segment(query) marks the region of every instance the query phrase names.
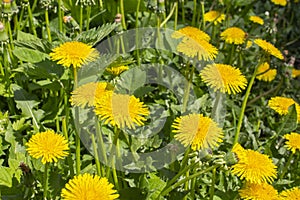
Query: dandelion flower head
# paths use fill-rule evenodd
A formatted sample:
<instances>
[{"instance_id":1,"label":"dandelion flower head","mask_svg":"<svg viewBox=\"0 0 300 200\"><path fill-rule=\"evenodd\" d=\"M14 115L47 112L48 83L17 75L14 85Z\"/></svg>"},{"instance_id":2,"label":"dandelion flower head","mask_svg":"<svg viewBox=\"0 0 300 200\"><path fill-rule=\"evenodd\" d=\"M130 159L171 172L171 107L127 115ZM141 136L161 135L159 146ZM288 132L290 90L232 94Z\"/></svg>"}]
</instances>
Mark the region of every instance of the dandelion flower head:
<instances>
[{"instance_id":1,"label":"dandelion flower head","mask_svg":"<svg viewBox=\"0 0 300 200\"><path fill-rule=\"evenodd\" d=\"M81 42L76 41L72 41L70 42L66 42L55 48L52 51L49 55L50 55L51 60L55 61L59 61L56 63L61 64L65 67L70 67L71 65L75 68L78 68L90 62L94 61L98 58L99 54L97 50L88 45Z\"/></svg>"},{"instance_id":2,"label":"dandelion flower head","mask_svg":"<svg viewBox=\"0 0 300 200\"><path fill-rule=\"evenodd\" d=\"M32 136L28 142L26 144L28 153L32 156L32 157L37 159L42 158L42 163L45 164L51 162L57 162L58 160L59 159L64 157L68 155L68 149L69 151L68 142L63 135L57 134L54 131L50 130L46 130L48 131L38 133Z\"/></svg>"},{"instance_id":3,"label":"dandelion flower head","mask_svg":"<svg viewBox=\"0 0 300 200\"><path fill-rule=\"evenodd\" d=\"M62 190L61 195L62 199L67 200L114 200L118 198L119 194L116 193L117 191L113 189L114 185L108 182L107 178L101 178L97 175L92 176L92 175L85 173L86 174L76 176L68 182Z\"/></svg>"},{"instance_id":4,"label":"dandelion flower head","mask_svg":"<svg viewBox=\"0 0 300 200\"><path fill-rule=\"evenodd\" d=\"M300 76L300 70L294 69L292 69L292 78L296 78L296 77Z\"/></svg>"},{"instance_id":5,"label":"dandelion flower head","mask_svg":"<svg viewBox=\"0 0 300 200\"><path fill-rule=\"evenodd\" d=\"M72 106L79 106L83 108L87 105L88 107L94 106L94 101L96 94L96 92L100 94L97 94L97 97L98 96L102 94L106 91L107 85L107 83L105 82L91 82L86 84L85 84L77 88L71 93L72 95L70 101Z\"/></svg>"},{"instance_id":6,"label":"dandelion flower head","mask_svg":"<svg viewBox=\"0 0 300 200\"><path fill-rule=\"evenodd\" d=\"M225 21L225 14L221 14L220 12L212 10L213 11L210 11L204 14L204 21L210 22L214 22L215 25L222 22L224 19Z\"/></svg>"},{"instance_id":7,"label":"dandelion flower head","mask_svg":"<svg viewBox=\"0 0 300 200\"><path fill-rule=\"evenodd\" d=\"M208 86L212 87L215 91L218 90L223 93L234 94L241 92L241 90L245 89L247 84L247 81L244 75L243 76L240 70L229 65L223 64L213 64L206 66L200 73L200 75L202 79Z\"/></svg>"},{"instance_id":8,"label":"dandelion flower head","mask_svg":"<svg viewBox=\"0 0 300 200\"><path fill-rule=\"evenodd\" d=\"M106 71L116 76L120 75L121 73L129 69L129 67L127 66L115 66L117 67L112 67L106 68Z\"/></svg>"},{"instance_id":9,"label":"dandelion flower head","mask_svg":"<svg viewBox=\"0 0 300 200\"><path fill-rule=\"evenodd\" d=\"M278 97L273 97L269 100L268 105L270 108L274 110L281 115L285 115L288 114L288 108L294 104L296 105L297 117L299 123L300 119L300 108L299 104L298 104L291 98L276 96Z\"/></svg>"},{"instance_id":10,"label":"dandelion flower head","mask_svg":"<svg viewBox=\"0 0 300 200\"><path fill-rule=\"evenodd\" d=\"M277 5L286 6L287 2L287 0L272 0L270 1Z\"/></svg>"},{"instance_id":11,"label":"dandelion flower head","mask_svg":"<svg viewBox=\"0 0 300 200\"><path fill-rule=\"evenodd\" d=\"M299 200L300 198L300 189L298 187L294 187L288 190L285 190L280 193L280 196L282 200Z\"/></svg>"},{"instance_id":12,"label":"dandelion flower head","mask_svg":"<svg viewBox=\"0 0 300 200\"><path fill-rule=\"evenodd\" d=\"M242 199L249 200L279 200L278 192L277 191L273 186L266 183L259 184L246 182L245 187L240 190L239 191L239 195L240 195Z\"/></svg>"},{"instance_id":13,"label":"dandelion flower head","mask_svg":"<svg viewBox=\"0 0 300 200\"><path fill-rule=\"evenodd\" d=\"M213 60L216 56L218 52L217 48L212 45L209 43L210 37L209 35L208 35L204 32L194 27L190 27L188 26L173 33L172 36L174 38L182 38L181 42L178 44L176 48L178 52L182 53L187 56L192 58L197 57L199 61L200 60L204 60L206 61Z\"/></svg>"},{"instance_id":14,"label":"dandelion flower head","mask_svg":"<svg viewBox=\"0 0 300 200\"><path fill-rule=\"evenodd\" d=\"M292 153L296 153L297 149L299 152L300 148L300 134L295 132L292 132L292 133L284 135L284 137L287 141L286 140L285 145L287 148L288 149L292 151Z\"/></svg>"},{"instance_id":15,"label":"dandelion flower head","mask_svg":"<svg viewBox=\"0 0 300 200\"><path fill-rule=\"evenodd\" d=\"M266 155L260 153L249 149L247 150L241 148L240 144L236 144L233 148L232 152L236 153L238 160L236 164L232 166L232 173L238 176L242 179L244 179L250 183L254 183L259 184L270 182L269 183L273 182L274 178L276 178L276 172L277 174L276 168L277 168L273 163L271 159Z\"/></svg>"},{"instance_id":16,"label":"dandelion flower head","mask_svg":"<svg viewBox=\"0 0 300 200\"><path fill-rule=\"evenodd\" d=\"M258 24L263 25L264 23L264 21L261 17L257 16L250 16L249 19L251 21Z\"/></svg>"},{"instance_id":17,"label":"dandelion flower head","mask_svg":"<svg viewBox=\"0 0 300 200\"><path fill-rule=\"evenodd\" d=\"M270 82L275 79L277 72L277 70L275 69L270 69L269 65L266 61L265 63L263 63L259 66L258 67L257 76L255 77L259 80L266 81L266 82Z\"/></svg>"},{"instance_id":18,"label":"dandelion flower head","mask_svg":"<svg viewBox=\"0 0 300 200\"><path fill-rule=\"evenodd\" d=\"M172 126L174 128L173 132L176 133L174 137L179 141L185 146L191 145L192 150L198 150L208 148L213 148L218 146L222 142L223 134L222 129L218 127L218 124L208 117L205 117L201 114L190 114L176 118Z\"/></svg>"},{"instance_id":19,"label":"dandelion flower head","mask_svg":"<svg viewBox=\"0 0 300 200\"><path fill-rule=\"evenodd\" d=\"M144 125L144 121L146 121L145 117L150 114L148 108L137 98L132 95L118 94L112 91L108 91L104 93L106 94L100 96L96 95L95 100L95 113L100 116L100 120L105 120L105 124L111 123L110 124L119 128L123 128L127 127L135 130L135 124L139 126Z\"/></svg>"},{"instance_id":20,"label":"dandelion flower head","mask_svg":"<svg viewBox=\"0 0 300 200\"><path fill-rule=\"evenodd\" d=\"M272 44L264 40L260 39L255 39L254 42L256 44L260 47L266 52L269 54L274 56L282 60L283 60L284 57L283 56L281 52Z\"/></svg>"},{"instance_id":21,"label":"dandelion flower head","mask_svg":"<svg viewBox=\"0 0 300 200\"><path fill-rule=\"evenodd\" d=\"M239 45L244 43L246 38L246 34L242 29L235 27L230 27L223 31L220 36L221 36L221 39L225 40L226 43Z\"/></svg>"}]
</instances>

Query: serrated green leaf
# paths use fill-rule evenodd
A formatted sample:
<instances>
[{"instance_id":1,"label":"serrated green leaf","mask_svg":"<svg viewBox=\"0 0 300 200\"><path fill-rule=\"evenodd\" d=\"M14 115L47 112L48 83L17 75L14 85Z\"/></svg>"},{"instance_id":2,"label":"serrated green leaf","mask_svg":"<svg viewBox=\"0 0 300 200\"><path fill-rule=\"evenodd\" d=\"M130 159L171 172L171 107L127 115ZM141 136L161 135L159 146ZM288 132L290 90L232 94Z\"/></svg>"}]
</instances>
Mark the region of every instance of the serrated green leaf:
<instances>
[{"instance_id":1,"label":"serrated green leaf","mask_svg":"<svg viewBox=\"0 0 300 200\"><path fill-rule=\"evenodd\" d=\"M133 68L129 70L122 73L119 80L117 82L116 86L116 90L119 92L128 94L132 94L139 88L143 86L146 82L146 72L138 68Z\"/></svg>"},{"instance_id":2,"label":"serrated green leaf","mask_svg":"<svg viewBox=\"0 0 300 200\"><path fill-rule=\"evenodd\" d=\"M13 84L12 87L12 89L14 93L14 97L16 104L17 108L21 109L24 116L33 118L32 119L33 125L35 129L35 130L39 130L40 126L39 122L41 118L42 117L40 112L38 112L33 108L36 108L39 103L37 98L34 95L30 94L22 88L20 86Z\"/></svg>"},{"instance_id":3,"label":"serrated green leaf","mask_svg":"<svg viewBox=\"0 0 300 200\"><path fill-rule=\"evenodd\" d=\"M148 186L149 194L147 198L148 199L158 199L159 195L163 189L167 184L162 179L161 181L160 177L156 176L156 175L152 173L150 174L149 175L150 179L148 179Z\"/></svg>"},{"instance_id":4,"label":"serrated green leaf","mask_svg":"<svg viewBox=\"0 0 300 200\"><path fill-rule=\"evenodd\" d=\"M5 186L10 187L12 186L12 182L14 171L13 169L7 167L1 166L0 167L0 185L1 185Z\"/></svg>"},{"instance_id":5,"label":"serrated green leaf","mask_svg":"<svg viewBox=\"0 0 300 200\"><path fill-rule=\"evenodd\" d=\"M288 110L289 111L287 115L283 116L283 118L282 122L277 131L277 134L280 135L291 132L297 128L297 112L295 104L294 104L290 106Z\"/></svg>"},{"instance_id":6,"label":"serrated green leaf","mask_svg":"<svg viewBox=\"0 0 300 200\"><path fill-rule=\"evenodd\" d=\"M43 53L37 50L27 48L23 47L15 47L14 51L13 49L13 54L20 60L25 62L36 63L40 62L44 60L49 57L48 54Z\"/></svg>"},{"instance_id":7,"label":"serrated green leaf","mask_svg":"<svg viewBox=\"0 0 300 200\"><path fill-rule=\"evenodd\" d=\"M99 42L105 37L109 34L115 29L117 25L115 23L113 24L105 24L100 27L91 29L87 31L85 31L78 35L75 39L77 41L79 41L93 46Z\"/></svg>"}]
</instances>

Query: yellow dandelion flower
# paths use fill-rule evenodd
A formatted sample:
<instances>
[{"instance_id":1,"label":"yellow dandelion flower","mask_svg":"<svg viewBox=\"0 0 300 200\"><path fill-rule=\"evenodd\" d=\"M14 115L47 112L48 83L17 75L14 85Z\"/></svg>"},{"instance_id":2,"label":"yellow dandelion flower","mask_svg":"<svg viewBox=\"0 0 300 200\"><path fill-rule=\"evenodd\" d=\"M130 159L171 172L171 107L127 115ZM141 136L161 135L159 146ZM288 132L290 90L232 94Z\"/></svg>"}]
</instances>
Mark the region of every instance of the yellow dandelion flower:
<instances>
[{"instance_id":1,"label":"yellow dandelion flower","mask_svg":"<svg viewBox=\"0 0 300 200\"><path fill-rule=\"evenodd\" d=\"M106 72L107 71L112 74L116 76L117 76L123 72L129 69L129 67L127 66L120 66L116 67L112 67L106 68Z\"/></svg>"},{"instance_id":2,"label":"yellow dandelion flower","mask_svg":"<svg viewBox=\"0 0 300 200\"><path fill-rule=\"evenodd\" d=\"M125 126L129 128L134 129L136 124L140 126L144 125L144 121L147 119L143 116L147 116L150 114L148 108L137 98L133 96L121 94L117 94L112 91L107 91L104 95L98 96L96 94L95 101L95 113L100 116L100 120L105 120L105 124L109 123L114 126L116 126L120 128L124 128Z\"/></svg>"},{"instance_id":3,"label":"yellow dandelion flower","mask_svg":"<svg viewBox=\"0 0 300 200\"><path fill-rule=\"evenodd\" d=\"M225 42L230 44L234 44L238 45L239 44L243 44L245 42L246 34L242 29L235 27L230 27L223 31L220 36L221 36L221 39L225 40Z\"/></svg>"},{"instance_id":4,"label":"yellow dandelion flower","mask_svg":"<svg viewBox=\"0 0 300 200\"><path fill-rule=\"evenodd\" d=\"M266 82L270 82L275 79L277 72L277 70L275 69L270 69L269 64L266 62L258 66L258 69L256 78L259 80L266 81Z\"/></svg>"},{"instance_id":5,"label":"yellow dandelion flower","mask_svg":"<svg viewBox=\"0 0 300 200\"><path fill-rule=\"evenodd\" d=\"M179 43L177 47L177 51L189 57L196 57L200 60L206 60L204 61L212 60L215 58L218 52L218 49L209 43L210 37L209 35L208 35L204 32L194 27L192 27L188 26L173 33L172 36L174 38L183 38L181 42Z\"/></svg>"},{"instance_id":6,"label":"yellow dandelion flower","mask_svg":"<svg viewBox=\"0 0 300 200\"><path fill-rule=\"evenodd\" d=\"M220 12L216 11L210 11L204 14L204 21L210 22L214 22L215 25L222 22L224 19L225 21L225 14L221 14Z\"/></svg>"},{"instance_id":7,"label":"yellow dandelion flower","mask_svg":"<svg viewBox=\"0 0 300 200\"><path fill-rule=\"evenodd\" d=\"M250 16L249 19L251 21L258 24L263 25L264 23L264 21L261 17L257 16Z\"/></svg>"},{"instance_id":8,"label":"yellow dandelion flower","mask_svg":"<svg viewBox=\"0 0 300 200\"><path fill-rule=\"evenodd\" d=\"M249 40L248 40L246 44L246 49L250 48L253 44L253 42Z\"/></svg>"},{"instance_id":9,"label":"yellow dandelion flower","mask_svg":"<svg viewBox=\"0 0 300 200\"><path fill-rule=\"evenodd\" d=\"M215 91L218 90L222 92L222 93L235 94L241 92L241 90L246 88L247 82L246 78L245 77L240 71L240 70L229 65L223 64L213 64L205 67L200 73L200 75L202 79L208 86L212 87Z\"/></svg>"},{"instance_id":10,"label":"yellow dandelion flower","mask_svg":"<svg viewBox=\"0 0 300 200\"><path fill-rule=\"evenodd\" d=\"M175 138L179 141L185 146L191 145L192 150L197 150L216 147L222 142L223 134L222 129L218 127L218 124L208 117L205 117L201 114L191 114L176 118L172 126L174 128L173 132L176 133Z\"/></svg>"},{"instance_id":11,"label":"yellow dandelion flower","mask_svg":"<svg viewBox=\"0 0 300 200\"><path fill-rule=\"evenodd\" d=\"M184 37L191 38L196 41L203 40L208 41L210 40L210 36L204 32L194 27L188 26L174 32L171 36L172 36L172 38L178 39Z\"/></svg>"},{"instance_id":12,"label":"yellow dandelion flower","mask_svg":"<svg viewBox=\"0 0 300 200\"><path fill-rule=\"evenodd\" d=\"M96 95L96 91L98 93L100 93L96 96L98 96L104 93L106 90L108 84L104 82L92 82L85 84L77 88L71 93L72 95L70 101L72 106L79 106L83 108L87 105L90 106L88 107L94 106L94 99Z\"/></svg>"},{"instance_id":13,"label":"yellow dandelion flower","mask_svg":"<svg viewBox=\"0 0 300 200\"><path fill-rule=\"evenodd\" d=\"M177 51L182 53L187 56L192 58L197 56L198 60L203 60L207 61L215 59L218 52L217 48L212 45L208 42L204 40L197 42L196 42L192 39L188 38L184 38L178 45L177 47Z\"/></svg>"},{"instance_id":14,"label":"yellow dandelion flower","mask_svg":"<svg viewBox=\"0 0 300 200\"><path fill-rule=\"evenodd\" d=\"M296 78L296 77L300 76L300 70L294 69L292 69L292 78Z\"/></svg>"},{"instance_id":15,"label":"yellow dandelion flower","mask_svg":"<svg viewBox=\"0 0 300 200\"><path fill-rule=\"evenodd\" d=\"M256 44L269 54L270 54L282 60L284 58L281 52L272 44L264 40L260 39L255 39L254 42Z\"/></svg>"},{"instance_id":16,"label":"yellow dandelion flower","mask_svg":"<svg viewBox=\"0 0 300 200\"><path fill-rule=\"evenodd\" d=\"M113 200L118 198L120 194L116 194L117 191L113 189L114 185L110 183L109 182L106 177L102 178L97 175L92 176L92 175L85 173L86 174L76 176L68 182L62 190L61 195L62 199L67 200Z\"/></svg>"},{"instance_id":17,"label":"yellow dandelion flower","mask_svg":"<svg viewBox=\"0 0 300 200\"><path fill-rule=\"evenodd\" d=\"M294 187L288 190L282 191L280 194L281 199L284 200L299 200L300 198L300 189L298 187Z\"/></svg>"},{"instance_id":18,"label":"yellow dandelion flower","mask_svg":"<svg viewBox=\"0 0 300 200\"><path fill-rule=\"evenodd\" d=\"M238 162L234 165L232 167L232 173L249 182L252 183L260 184L268 182L271 183L276 177L276 167L268 156L260 153L256 151L250 150L241 149L241 147L234 147L232 151L236 154L238 158ZM241 145L237 144L236 145L240 146Z\"/></svg>"},{"instance_id":19,"label":"yellow dandelion flower","mask_svg":"<svg viewBox=\"0 0 300 200\"><path fill-rule=\"evenodd\" d=\"M26 146L28 146L27 150L28 152L32 157L37 159L42 158L42 163L45 164L48 162L57 162L59 158L62 158L68 155L68 149L69 151L68 142L63 135L57 134L54 131L50 130L46 130L48 131L38 133L32 136L30 140L26 144Z\"/></svg>"},{"instance_id":20,"label":"yellow dandelion flower","mask_svg":"<svg viewBox=\"0 0 300 200\"><path fill-rule=\"evenodd\" d=\"M284 137L287 141L286 140L285 146L294 153L296 153L296 150L300 150L300 134L295 132L292 132L292 133L284 135Z\"/></svg>"},{"instance_id":21,"label":"yellow dandelion flower","mask_svg":"<svg viewBox=\"0 0 300 200\"><path fill-rule=\"evenodd\" d=\"M239 190L239 195L240 195L242 199L249 200L279 200L278 192L277 191L273 186L266 183L259 184L246 182L245 186L243 189Z\"/></svg>"},{"instance_id":22,"label":"yellow dandelion flower","mask_svg":"<svg viewBox=\"0 0 300 200\"><path fill-rule=\"evenodd\" d=\"M56 63L61 64L65 67L70 67L71 65L75 68L78 68L87 63L96 60L96 59L99 55L98 51L90 46L81 42L75 41L71 41L73 42L67 42L62 44L58 47L54 48L50 54L49 53L51 60L55 61L59 61Z\"/></svg>"},{"instance_id":23,"label":"yellow dandelion flower","mask_svg":"<svg viewBox=\"0 0 300 200\"><path fill-rule=\"evenodd\" d=\"M277 5L286 6L287 2L287 0L272 0L270 1Z\"/></svg>"},{"instance_id":24,"label":"yellow dandelion flower","mask_svg":"<svg viewBox=\"0 0 300 200\"><path fill-rule=\"evenodd\" d=\"M291 105L295 104L296 105L297 117L299 123L300 121L300 108L299 104L296 103L292 98L282 97L273 97L269 100L268 105L269 107L274 110L281 115L285 115L288 114L288 109Z\"/></svg>"}]
</instances>

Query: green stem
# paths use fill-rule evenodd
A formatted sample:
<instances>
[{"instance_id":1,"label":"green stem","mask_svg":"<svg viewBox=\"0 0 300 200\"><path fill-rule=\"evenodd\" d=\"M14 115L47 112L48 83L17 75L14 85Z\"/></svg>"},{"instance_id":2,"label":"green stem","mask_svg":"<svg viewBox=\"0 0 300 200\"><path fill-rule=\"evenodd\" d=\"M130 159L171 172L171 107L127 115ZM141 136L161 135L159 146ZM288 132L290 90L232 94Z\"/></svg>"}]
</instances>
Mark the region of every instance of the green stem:
<instances>
[{"instance_id":1,"label":"green stem","mask_svg":"<svg viewBox=\"0 0 300 200\"><path fill-rule=\"evenodd\" d=\"M222 166L218 164L213 166L212 166L206 169L196 173L192 175L190 175L170 186L166 189L161 192L160 196L163 196L170 193L172 190L178 187L188 181L203 174L208 172L219 167L220 166Z\"/></svg>"},{"instance_id":2,"label":"green stem","mask_svg":"<svg viewBox=\"0 0 300 200\"><path fill-rule=\"evenodd\" d=\"M241 109L239 117L236 131L233 144L234 146L238 141L240 132L242 123L243 121L245 111L247 103L251 90L252 87L257 73L257 71L259 64L255 67L254 73L252 75L251 79L249 83L243 100Z\"/></svg>"},{"instance_id":3,"label":"green stem","mask_svg":"<svg viewBox=\"0 0 300 200\"><path fill-rule=\"evenodd\" d=\"M67 122L66 117L63 117L62 120L62 131L67 141L69 141L68 133L67 128ZM71 156L71 150L70 153L68 157L67 156L67 161L69 166L71 178L72 177L74 176L74 169L73 162Z\"/></svg>"},{"instance_id":4,"label":"green stem","mask_svg":"<svg viewBox=\"0 0 300 200\"><path fill-rule=\"evenodd\" d=\"M122 26L124 30L127 30L125 17L124 6L124 0L120 0L120 6L121 16L122 14L121 18Z\"/></svg>"},{"instance_id":5,"label":"green stem","mask_svg":"<svg viewBox=\"0 0 300 200\"><path fill-rule=\"evenodd\" d=\"M63 0L58 0L58 19L59 31L62 32L63 32L63 18L61 6L62 6L62 2L61 1Z\"/></svg>"},{"instance_id":6,"label":"green stem","mask_svg":"<svg viewBox=\"0 0 300 200\"><path fill-rule=\"evenodd\" d=\"M182 2L181 7L182 21L183 24L185 24L185 6L184 5L185 1L180 1Z\"/></svg>"},{"instance_id":7,"label":"green stem","mask_svg":"<svg viewBox=\"0 0 300 200\"><path fill-rule=\"evenodd\" d=\"M172 8L172 9L169 14L164 21L160 24L160 28L162 28L168 21L172 16L177 7L177 2L175 2Z\"/></svg>"},{"instance_id":8,"label":"green stem","mask_svg":"<svg viewBox=\"0 0 300 200\"><path fill-rule=\"evenodd\" d=\"M135 26L136 30L136 36L135 41L136 39L136 46L137 44L136 48L137 64L139 66L141 65L140 61L139 48L139 34L138 27L139 27L138 23L139 21L138 17L141 1L142 0L137 0L136 16Z\"/></svg>"},{"instance_id":9,"label":"green stem","mask_svg":"<svg viewBox=\"0 0 300 200\"><path fill-rule=\"evenodd\" d=\"M93 133L91 133L92 145L93 145L94 155L96 165L97 173L100 177L104 176L101 174L101 168L99 160L98 151L97 145L96 144L95 137Z\"/></svg>"},{"instance_id":10,"label":"green stem","mask_svg":"<svg viewBox=\"0 0 300 200\"><path fill-rule=\"evenodd\" d=\"M106 155L105 146L103 141L100 123L98 118L96 117L95 121L96 125L96 132L98 137L99 143L100 151L102 155L101 155L104 162L104 164L108 165L107 164L107 159ZM103 165L101 168L102 175L105 176L105 170Z\"/></svg>"},{"instance_id":11,"label":"green stem","mask_svg":"<svg viewBox=\"0 0 300 200\"><path fill-rule=\"evenodd\" d=\"M89 29L90 20L91 12L91 6L87 6L87 8L85 9L87 9L86 24L86 31L90 30Z\"/></svg>"},{"instance_id":12,"label":"green stem","mask_svg":"<svg viewBox=\"0 0 300 200\"><path fill-rule=\"evenodd\" d=\"M176 3L175 1L176 5L175 12L174 27L174 30L177 30L178 16L178 8L179 6L178 5L178 0L177 1Z\"/></svg>"},{"instance_id":13,"label":"green stem","mask_svg":"<svg viewBox=\"0 0 300 200\"><path fill-rule=\"evenodd\" d=\"M282 180L282 179L286 173L291 163L291 161L293 157L294 154L292 152L289 157L287 162L284 167L281 174L280 175L278 180Z\"/></svg>"},{"instance_id":14,"label":"green stem","mask_svg":"<svg viewBox=\"0 0 300 200\"><path fill-rule=\"evenodd\" d=\"M192 22L192 26L195 26L197 11L197 0L193 0L193 11Z\"/></svg>"},{"instance_id":15,"label":"green stem","mask_svg":"<svg viewBox=\"0 0 300 200\"><path fill-rule=\"evenodd\" d=\"M31 29L35 37L36 36L37 38L37 35L33 20L32 10L31 9L30 4L28 1L27 7L29 19Z\"/></svg>"},{"instance_id":16,"label":"green stem","mask_svg":"<svg viewBox=\"0 0 300 200\"><path fill-rule=\"evenodd\" d=\"M48 9L46 9L45 12L45 16L46 28L48 36L49 43L50 42L52 42L51 33L50 29L49 18Z\"/></svg>"},{"instance_id":17,"label":"green stem","mask_svg":"<svg viewBox=\"0 0 300 200\"><path fill-rule=\"evenodd\" d=\"M190 93L190 91L192 83L194 71L194 66L191 67L191 71L190 68L188 66L190 65L188 64L186 69L188 82L187 83L187 84L185 88L184 94L183 101L182 113L184 113L186 110L189 97Z\"/></svg>"},{"instance_id":18,"label":"green stem","mask_svg":"<svg viewBox=\"0 0 300 200\"><path fill-rule=\"evenodd\" d=\"M214 198L215 185L216 173L216 169L215 167L212 171L212 181L209 193L210 193L210 200L213 200Z\"/></svg>"},{"instance_id":19,"label":"green stem","mask_svg":"<svg viewBox=\"0 0 300 200\"><path fill-rule=\"evenodd\" d=\"M48 163L46 162L44 170L44 174L43 181L44 181L43 186L44 187L43 190L44 188L43 195L43 199L45 200L47 199L48 185Z\"/></svg>"},{"instance_id":20,"label":"green stem","mask_svg":"<svg viewBox=\"0 0 300 200\"><path fill-rule=\"evenodd\" d=\"M99 5L100 11L103 10L103 1L101 0L99 0Z\"/></svg>"},{"instance_id":21,"label":"green stem","mask_svg":"<svg viewBox=\"0 0 300 200\"><path fill-rule=\"evenodd\" d=\"M204 5L204 1L201 1L201 9L202 23L202 30L205 30L206 29L205 25L206 26L204 19L205 9Z\"/></svg>"},{"instance_id":22,"label":"green stem","mask_svg":"<svg viewBox=\"0 0 300 200\"><path fill-rule=\"evenodd\" d=\"M80 34L82 32L83 28L83 5L80 5L80 11L79 24L79 28Z\"/></svg>"},{"instance_id":23,"label":"green stem","mask_svg":"<svg viewBox=\"0 0 300 200\"><path fill-rule=\"evenodd\" d=\"M76 159L76 174L79 175L81 170L80 155L80 131L79 118L79 114L78 107L75 107L75 130L76 136L75 134L75 139L76 153L75 151ZM74 85L73 89L74 91L77 87L78 83L77 73L77 69L75 68L73 69L74 75Z\"/></svg>"}]
</instances>

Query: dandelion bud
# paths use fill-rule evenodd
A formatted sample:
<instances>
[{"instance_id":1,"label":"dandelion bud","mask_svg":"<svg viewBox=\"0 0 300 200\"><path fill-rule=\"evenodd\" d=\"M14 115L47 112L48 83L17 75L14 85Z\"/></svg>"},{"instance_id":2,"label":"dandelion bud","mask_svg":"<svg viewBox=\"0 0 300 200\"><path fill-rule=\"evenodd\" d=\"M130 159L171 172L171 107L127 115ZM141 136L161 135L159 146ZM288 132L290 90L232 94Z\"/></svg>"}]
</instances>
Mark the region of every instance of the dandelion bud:
<instances>
[{"instance_id":1,"label":"dandelion bud","mask_svg":"<svg viewBox=\"0 0 300 200\"><path fill-rule=\"evenodd\" d=\"M157 9L157 0L148 0L148 4L147 5L148 9L153 10L151 11L156 11Z\"/></svg>"},{"instance_id":2,"label":"dandelion bud","mask_svg":"<svg viewBox=\"0 0 300 200\"><path fill-rule=\"evenodd\" d=\"M15 1L13 0L3 0L2 3L1 7L2 9L2 16L7 16L5 17L9 16L13 15L13 14L18 12L18 8Z\"/></svg>"},{"instance_id":3,"label":"dandelion bud","mask_svg":"<svg viewBox=\"0 0 300 200\"><path fill-rule=\"evenodd\" d=\"M116 33L121 33L123 30L123 28L121 24L122 15L118 13L117 15L116 13L115 19L115 23L117 23L117 27L115 29Z\"/></svg>"},{"instance_id":4,"label":"dandelion bud","mask_svg":"<svg viewBox=\"0 0 300 200\"><path fill-rule=\"evenodd\" d=\"M115 18L115 22L118 23L122 22L121 21L122 15L118 13L119 14L116 14Z\"/></svg>"},{"instance_id":5,"label":"dandelion bud","mask_svg":"<svg viewBox=\"0 0 300 200\"><path fill-rule=\"evenodd\" d=\"M158 9L158 13L164 13L166 11L165 6L165 1L163 0L159 0Z\"/></svg>"},{"instance_id":6,"label":"dandelion bud","mask_svg":"<svg viewBox=\"0 0 300 200\"><path fill-rule=\"evenodd\" d=\"M6 33L4 24L1 22L0 23L0 42L2 43L3 42L7 42L8 38L7 33Z\"/></svg>"},{"instance_id":7,"label":"dandelion bud","mask_svg":"<svg viewBox=\"0 0 300 200\"><path fill-rule=\"evenodd\" d=\"M231 166L237 163L238 161L238 159L235 153L233 152L228 152L225 156L224 158L226 163L226 165Z\"/></svg>"}]
</instances>

